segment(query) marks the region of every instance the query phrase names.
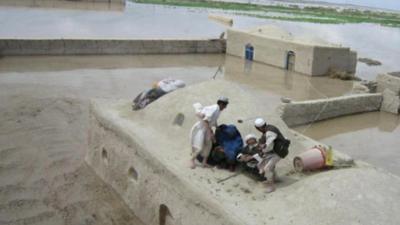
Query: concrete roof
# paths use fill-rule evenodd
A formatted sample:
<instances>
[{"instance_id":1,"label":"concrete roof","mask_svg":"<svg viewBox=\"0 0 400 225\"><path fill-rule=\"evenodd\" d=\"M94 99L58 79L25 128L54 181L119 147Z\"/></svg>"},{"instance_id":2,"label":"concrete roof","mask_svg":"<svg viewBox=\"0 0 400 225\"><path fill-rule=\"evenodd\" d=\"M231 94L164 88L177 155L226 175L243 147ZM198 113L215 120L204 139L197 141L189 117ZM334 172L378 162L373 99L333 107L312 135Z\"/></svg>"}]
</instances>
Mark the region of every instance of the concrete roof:
<instances>
[{"instance_id":1,"label":"concrete roof","mask_svg":"<svg viewBox=\"0 0 400 225\"><path fill-rule=\"evenodd\" d=\"M211 81L187 87L164 96L141 111L131 112L130 101L122 101L118 103L102 102L96 102L93 107L95 111L101 112L102 118L122 130L127 135L143 144L150 154L154 155L167 170L176 176L184 187L176 188L189 188L203 198L205 202L210 202L210 206L226 212L222 217L227 216L226 221L236 221L232 224L247 224L251 225L270 224L295 224L299 225L322 224L340 225L345 224L396 224L400 219L398 212L400 205L400 178L367 165L359 165L353 168L321 172L310 176L292 174L292 160L294 156L315 144L311 141L298 136L292 135L273 107L266 102L260 103L258 99L234 84L226 81ZM287 137L293 140L289 156L280 162L277 169L283 180L275 193L265 194L262 185L242 175L233 178L221 183L216 181L233 174L224 170L215 170L198 168L194 170L188 169L188 162L190 151L190 146L188 135L191 127L196 120L192 106L196 102L200 102L205 105L214 103L220 95L230 97L230 103L226 111L222 112L219 123L235 123L238 118L252 118L261 116L271 123L277 125ZM243 135L251 132L256 133L250 119L250 123L236 124ZM178 113L182 113L186 117L182 126L172 125L173 120Z\"/></svg>"},{"instance_id":2,"label":"concrete roof","mask_svg":"<svg viewBox=\"0 0 400 225\"><path fill-rule=\"evenodd\" d=\"M314 45L332 47L340 47L340 45L336 44L330 43L322 39L316 38L309 35L299 36L295 36L283 29L279 27L271 25L265 25L246 30L244 31L250 34L251 34L268 38L278 39L286 41L293 42L310 45Z\"/></svg>"}]
</instances>

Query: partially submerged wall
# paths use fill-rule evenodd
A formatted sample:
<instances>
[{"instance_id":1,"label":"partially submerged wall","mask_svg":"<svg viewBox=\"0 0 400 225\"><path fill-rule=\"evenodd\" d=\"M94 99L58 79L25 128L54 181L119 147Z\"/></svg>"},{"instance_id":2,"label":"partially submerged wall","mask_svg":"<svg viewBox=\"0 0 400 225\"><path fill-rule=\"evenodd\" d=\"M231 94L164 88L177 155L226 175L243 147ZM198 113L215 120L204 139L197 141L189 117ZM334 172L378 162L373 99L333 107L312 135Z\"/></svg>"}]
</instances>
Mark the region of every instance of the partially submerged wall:
<instances>
[{"instance_id":1,"label":"partially submerged wall","mask_svg":"<svg viewBox=\"0 0 400 225\"><path fill-rule=\"evenodd\" d=\"M227 34L227 54L238 56L244 58L245 51L245 47L248 43L254 47L254 61L255 61L282 68L286 68L287 54L290 50L296 53L295 66L294 71L305 74L312 74L312 69L313 47L311 46L292 43L276 39L270 39L238 30L228 29Z\"/></svg>"},{"instance_id":2,"label":"partially submerged wall","mask_svg":"<svg viewBox=\"0 0 400 225\"><path fill-rule=\"evenodd\" d=\"M232 26L233 24L233 19L229 17L223 15L209 14L208 17L210 19L223 24L228 26Z\"/></svg>"},{"instance_id":3,"label":"partially submerged wall","mask_svg":"<svg viewBox=\"0 0 400 225\"><path fill-rule=\"evenodd\" d=\"M396 114L400 114L400 77L389 74L379 74L376 79L377 83L377 91L383 93L383 100L381 110L387 112L393 113Z\"/></svg>"},{"instance_id":4,"label":"partially submerged wall","mask_svg":"<svg viewBox=\"0 0 400 225\"><path fill-rule=\"evenodd\" d=\"M356 69L357 59L357 53L353 51L350 51L350 48L325 47L324 47L314 47L314 53L312 75L322 75L327 74L330 70L337 71L341 71L351 73L355 73Z\"/></svg>"},{"instance_id":5,"label":"partially submerged wall","mask_svg":"<svg viewBox=\"0 0 400 225\"><path fill-rule=\"evenodd\" d=\"M188 39L142 40L118 39L44 39L0 39L0 55L5 56L36 55L84 55L127 54L169 54L192 53L221 53L225 52L225 40L221 39Z\"/></svg>"},{"instance_id":6,"label":"partially submerged wall","mask_svg":"<svg viewBox=\"0 0 400 225\"><path fill-rule=\"evenodd\" d=\"M318 121L337 117L341 116L373 111L379 111L382 101L382 94L358 94L354 95L323 99L284 103L282 106L282 118L289 127L293 126L302 125Z\"/></svg>"},{"instance_id":7,"label":"partially submerged wall","mask_svg":"<svg viewBox=\"0 0 400 225\"><path fill-rule=\"evenodd\" d=\"M227 34L227 53L244 58L245 56L245 46L249 44L254 47L254 61L255 61L286 69L288 58L288 52L294 52L294 71L308 75L317 76L326 75L331 70L354 73L356 69L357 59L357 53L345 47L340 47L320 45L316 43L310 43L276 38L272 38L234 29L228 29Z\"/></svg>"}]
</instances>

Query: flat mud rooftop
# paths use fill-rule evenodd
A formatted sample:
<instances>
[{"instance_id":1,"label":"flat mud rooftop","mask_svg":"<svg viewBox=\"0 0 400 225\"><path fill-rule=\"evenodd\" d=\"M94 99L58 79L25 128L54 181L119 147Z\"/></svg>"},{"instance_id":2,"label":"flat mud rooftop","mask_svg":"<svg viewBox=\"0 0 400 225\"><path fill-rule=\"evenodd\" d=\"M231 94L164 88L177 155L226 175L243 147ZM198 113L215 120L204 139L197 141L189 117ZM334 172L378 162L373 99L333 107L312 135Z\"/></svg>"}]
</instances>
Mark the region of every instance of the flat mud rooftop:
<instances>
[{"instance_id":1,"label":"flat mud rooftop","mask_svg":"<svg viewBox=\"0 0 400 225\"><path fill-rule=\"evenodd\" d=\"M332 170L305 176L292 173L292 160L295 155L316 143L298 136L293 136L268 102L257 105L258 99L237 85L227 81L208 81L179 90L165 96L141 111L131 112L130 101L111 102L106 100L93 101L91 109L89 142L90 148L86 160L101 178L111 185L141 220L148 224L164 224L159 222L166 220L174 224L324 224L361 224L395 224L399 219L397 212L400 191L396 188L400 183L399 178L363 163L358 163L352 168ZM199 168L195 170L188 169L188 161L190 150L188 131L196 120L191 104L198 101L204 104L211 104L220 95L229 96L231 100L227 110L222 113L220 123L230 123L238 118L249 118L263 114L267 121L278 126L293 142L289 156L280 162L277 169L283 181L279 185L277 191L271 194L265 194L261 184L257 183L242 174L223 182L218 181L230 175L228 171ZM182 126L172 124L177 113L184 115L184 122ZM239 129L244 135L250 127L238 124Z\"/></svg>"}]
</instances>

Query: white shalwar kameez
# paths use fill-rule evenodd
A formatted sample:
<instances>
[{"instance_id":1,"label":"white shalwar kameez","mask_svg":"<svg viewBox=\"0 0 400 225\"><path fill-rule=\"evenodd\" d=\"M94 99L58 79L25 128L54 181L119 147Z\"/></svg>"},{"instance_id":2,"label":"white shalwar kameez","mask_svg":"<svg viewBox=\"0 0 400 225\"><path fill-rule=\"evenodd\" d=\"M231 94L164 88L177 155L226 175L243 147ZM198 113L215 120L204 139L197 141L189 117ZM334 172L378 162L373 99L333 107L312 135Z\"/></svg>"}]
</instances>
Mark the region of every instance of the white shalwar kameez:
<instances>
[{"instance_id":1,"label":"white shalwar kameez","mask_svg":"<svg viewBox=\"0 0 400 225\"><path fill-rule=\"evenodd\" d=\"M264 174L268 181L269 180L274 179L274 176L276 176L275 172L275 168L276 164L280 161L281 158L275 153L273 151L274 146L274 142L278 135L274 132L270 131L267 131L265 135L266 137L266 149L263 149L263 152L267 154L264 156L264 160L260 163L259 164L259 168L260 168L265 171L265 174Z\"/></svg>"},{"instance_id":2,"label":"white shalwar kameez","mask_svg":"<svg viewBox=\"0 0 400 225\"><path fill-rule=\"evenodd\" d=\"M212 146L212 142L211 135L207 133L209 132L204 121L208 121L210 127L217 127L217 121L220 114L220 110L219 105L215 104L202 108L200 115L203 115L199 121L195 123L191 130L191 136L190 134L192 149L192 153L194 157L200 154L204 157L208 156L211 150Z\"/></svg>"}]
</instances>

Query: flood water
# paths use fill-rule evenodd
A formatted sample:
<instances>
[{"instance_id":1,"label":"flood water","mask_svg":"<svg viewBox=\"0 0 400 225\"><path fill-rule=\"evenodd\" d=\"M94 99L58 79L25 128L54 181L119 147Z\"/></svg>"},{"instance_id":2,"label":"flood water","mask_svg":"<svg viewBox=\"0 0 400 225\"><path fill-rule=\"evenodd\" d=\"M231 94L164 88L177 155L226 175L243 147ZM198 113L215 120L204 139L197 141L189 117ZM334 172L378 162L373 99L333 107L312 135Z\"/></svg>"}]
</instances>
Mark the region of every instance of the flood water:
<instances>
[{"instance_id":1,"label":"flood water","mask_svg":"<svg viewBox=\"0 0 400 225\"><path fill-rule=\"evenodd\" d=\"M191 13L187 9L177 8L169 8L150 5L135 4L128 2L126 6L123 10L119 11L110 10L110 11L91 9L93 10L84 10L81 6L74 9L56 8L14 7L0 7L0 37L5 38L137 38L214 38L219 36L224 30L223 26L208 20L206 13Z\"/></svg>"},{"instance_id":2,"label":"flood water","mask_svg":"<svg viewBox=\"0 0 400 225\"><path fill-rule=\"evenodd\" d=\"M126 7L122 9L105 5L100 6L88 4L82 5L74 3L67 6L63 5L51 8L0 6L0 38L135 38L218 38L228 27L208 19L208 13L226 14L234 19L233 28L244 29L256 26L267 25L272 25L280 27L297 36L309 37L315 39L320 39L350 47L358 52L358 57L365 57L374 59L382 62L382 66L369 66L358 62L356 75L363 79L372 80L380 73L400 71L398 60L400 53L400 29L371 24L347 24L333 25L273 20L234 15L226 11L217 10L197 9L152 5L137 4L128 1Z\"/></svg>"},{"instance_id":3,"label":"flood water","mask_svg":"<svg viewBox=\"0 0 400 225\"><path fill-rule=\"evenodd\" d=\"M400 10L400 2L397 0L324 0L321 2L326 2L338 4L351 4L360 6L364 6L369 7L386 9L393 10ZM322 1L316 0L308 0L306 1L313 2L320 2Z\"/></svg>"},{"instance_id":4,"label":"flood water","mask_svg":"<svg viewBox=\"0 0 400 225\"><path fill-rule=\"evenodd\" d=\"M319 39L349 47L357 52L359 58L369 58L377 60L381 62L382 66L369 66L363 63L358 62L357 67L356 76L366 80L374 80L378 74L387 72L400 71L400 65L398 59L400 55L400 29L365 23L357 24L323 24L274 20L261 19L249 17L231 15L234 19L234 27L241 29L247 28L250 26L261 26L266 24L279 27L287 31L296 36L314 39Z\"/></svg>"},{"instance_id":5,"label":"flood water","mask_svg":"<svg viewBox=\"0 0 400 225\"><path fill-rule=\"evenodd\" d=\"M297 131L333 147L334 148L350 155L354 158L368 162L375 166L380 167L395 174L400 175L400 164L398 163L400 159L400 153L399 149L400 143L400 116L383 112L372 112L361 114L342 117L330 120L313 123L311 126L300 126L293 129Z\"/></svg>"},{"instance_id":6,"label":"flood water","mask_svg":"<svg viewBox=\"0 0 400 225\"><path fill-rule=\"evenodd\" d=\"M72 182L78 193L87 186L99 186L100 181L85 181L94 179L94 173L88 169L81 169L85 152L88 121L88 101L93 98L132 99L140 92L159 80L168 77L184 80L189 85L213 79L223 79L236 83L253 92L264 101L279 105L281 95L297 100L313 99L345 95L351 92L354 82L335 80L321 77L313 78L257 63L248 63L236 57L215 54L211 55L150 55L128 56L57 56L0 57L0 100L4 117L3 128L15 121L22 124L3 131L1 138L9 143L20 145L20 153L38 155L45 160L29 160L30 169L21 170L13 179L20 179L26 191L16 190L15 196L29 195L31 189L40 189L40 195L32 195L44 202L54 195L70 205L76 212L68 215L78 221L91 216L98 204L110 211L104 214L106 218L125 218L124 214L119 216L118 212L110 212L116 207L107 205L109 199L98 199L96 195L87 200L95 205L88 207L79 200L68 203L73 194L54 188L54 193L46 191L47 183L52 183L56 180L44 173L49 165L59 169L50 170L58 176L57 181L67 182L70 177L61 174L66 169L84 171L86 177L78 182ZM128 3L124 8L86 4L77 6L50 5L39 7L0 6L0 38L200 38L217 38L227 27L209 20L207 10L170 7ZM396 163L400 158L398 150L400 129L399 117L383 113L368 113L316 123L309 127L297 127L298 131L351 155L355 158L364 160L397 174L400 168ZM359 63L357 75L366 79L373 79L378 72L399 70L397 59L400 54L400 30L368 24L327 25L266 20L233 15L235 28L248 28L254 26L269 24L277 25L297 35L306 35L310 33L317 37L349 46L360 52L359 57L370 57L384 62L381 67L368 67ZM21 122L19 117L33 105L32 109L40 117ZM35 211L32 205L12 212L22 218ZM52 111L46 102L66 98L68 104L61 103ZM51 218L52 224L61 223L63 213L55 212L56 218ZM72 103L83 111L68 110ZM47 131L49 136L38 137L37 132ZM5 202L10 196L0 195L1 201ZM57 121L56 133L47 128L54 129L53 121ZM18 113L9 113L9 108L16 108ZM40 116L40 110L53 118ZM38 182L31 178L31 174L37 174ZM17 160L25 157L9 154ZM27 131L32 137L33 142L26 137ZM61 149L64 155L54 153ZM21 163L18 167L24 168L25 164ZM4 161L10 159L5 156Z\"/></svg>"},{"instance_id":7,"label":"flood water","mask_svg":"<svg viewBox=\"0 0 400 225\"><path fill-rule=\"evenodd\" d=\"M392 10L396 10L400 11L400 5L399 1L395 0L229 0L235 2L247 3L262 4L277 4L292 5L294 4L302 6L328 6L339 7L368 9L373 8L377 9Z\"/></svg>"}]
</instances>

